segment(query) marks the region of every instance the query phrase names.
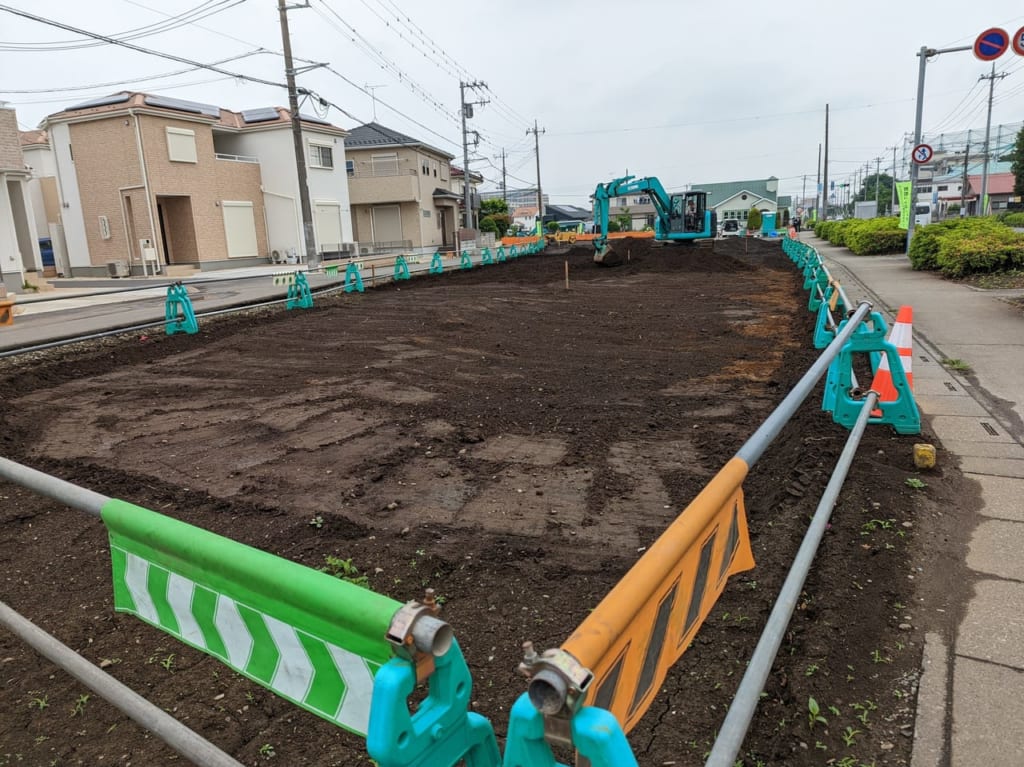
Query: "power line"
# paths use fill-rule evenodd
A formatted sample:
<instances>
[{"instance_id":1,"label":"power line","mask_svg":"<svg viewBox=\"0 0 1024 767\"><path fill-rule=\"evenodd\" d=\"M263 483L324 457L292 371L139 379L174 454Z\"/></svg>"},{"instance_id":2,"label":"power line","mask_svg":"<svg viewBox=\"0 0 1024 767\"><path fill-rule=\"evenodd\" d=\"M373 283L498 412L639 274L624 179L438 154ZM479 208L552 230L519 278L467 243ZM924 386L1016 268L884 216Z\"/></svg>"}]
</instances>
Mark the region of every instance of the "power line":
<instances>
[{"instance_id":1,"label":"power line","mask_svg":"<svg viewBox=\"0 0 1024 767\"><path fill-rule=\"evenodd\" d=\"M192 66L192 67L205 69L235 78L274 87L287 88L285 84L246 75L221 68L215 65L206 64L172 54L154 50L96 33L32 14L6 5L0 5L0 10L14 15L81 35L86 36L148 55L152 55Z\"/></svg>"},{"instance_id":2,"label":"power line","mask_svg":"<svg viewBox=\"0 0 1024 767\"><path fill-rule=\"evenodd\" d=\"M166 91L225 81L235 79L231 77L217 77L165 85L160 86L161 92ZM20 100L7 102L16 105L61 104L65 104L69 101L69 97L62 97L51 99L38 99ZM110 91L103 91L93 94L83 94L82 98L95 98L107 95Z\"/></svg>"},{"instance_id":3,"label":"power line","mask_svg":"<svg viewBox=\"0 0 1024 767\"><path fill-rule=\"evenodd\" d=\"M168 16L167 20L162 21L113 34L111 38L123 41L136 40L170 31L194 22L220 13L240 4L246 0L207 0L198 6L176 16ZM15 52L50 52L76 50L94 47L104 44L103 41L84 42L73 40L65 40L36 43L28 43L0 41L0 50Z\"/></svg>"}]
</instances>

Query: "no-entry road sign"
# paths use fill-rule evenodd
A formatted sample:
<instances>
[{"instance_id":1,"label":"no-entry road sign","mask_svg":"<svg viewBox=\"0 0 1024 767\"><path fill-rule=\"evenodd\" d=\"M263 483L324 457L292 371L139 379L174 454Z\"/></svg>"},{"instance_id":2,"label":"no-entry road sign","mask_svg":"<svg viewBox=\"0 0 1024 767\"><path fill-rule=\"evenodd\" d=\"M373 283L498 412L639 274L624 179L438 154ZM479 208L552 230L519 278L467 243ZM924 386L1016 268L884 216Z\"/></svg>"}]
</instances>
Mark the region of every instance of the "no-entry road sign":
<instances>
[{"instance_id":1,"label":"no-entry road sign","mask_svg":"<svg viewBox=\"0 0 1024 767\"><path fill-rule=\"evenodd\" d=\"M1010 37L1006 30L999 28L991 28L978 35L973 48L975 56L979 59L985 61L993 61L1005 53L1010 44Z\"/></svg>"},{"instance_id":2,"label":"no-entry road sign","mask_svg":"<svg viewBox=\"0 0 1024 767\"><path fill-rule=\"evenodd\" d=\"M1024 57L1024 27L1021 27L1014 35L1011 41L1011 45L1015 53Z\"/></svg>"},{"instance_id":3,"label":"no-entry road sign","mask_svg":"<svg viewBox=\"0 0 1024 767\"><path fill-rule=\"evenodd\" d=\"M922 143L914 147L912 154L912 159L915 163L920 164L926 163L932 159L934 153L933 149L930 145Z\"/></svg>"}]
</instances>

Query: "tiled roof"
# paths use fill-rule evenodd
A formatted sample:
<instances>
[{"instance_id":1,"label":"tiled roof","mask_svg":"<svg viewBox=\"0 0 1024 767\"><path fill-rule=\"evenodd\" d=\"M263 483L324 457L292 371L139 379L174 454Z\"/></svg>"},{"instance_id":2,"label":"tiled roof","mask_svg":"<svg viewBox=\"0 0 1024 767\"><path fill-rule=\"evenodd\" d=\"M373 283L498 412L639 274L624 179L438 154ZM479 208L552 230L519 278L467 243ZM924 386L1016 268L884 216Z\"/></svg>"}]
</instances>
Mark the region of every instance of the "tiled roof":
<instances>
[{"instance_id":1,"label":"tiled roof","mask_svg":"<svg viewBox=\"0 0 1024 767\"><path fill-rule=\"evenodd\" d=\"M407 135L385 127L375 122L371 122L352 129L345 142L347 149L361 149L403 146L416 147L422 147L435 153L453 160L453 155Z\"/></svg>"},{"instance_id":2,"label":"tiled roof","mask_svg":"<svg viewBox=\"0 0 1024 767\"><path fill-rule=\"evenodd\" d=\"M768 182L776 179L764 179L717 183L697 184L692 185L691 189L707 192L709 206L716 206L739 193L745 191L775 201L777 196L777 192L768 192Z\"/></svg>"},{"instance_id":3,"label":"tiled roof","mask_svg":"<svg viewBox=\"0 0 1024 767\"><path fill-rule=\"evenodd\" d=\"M29 131L19 131L19 137L20 145L24 147L42 145L49 145L48 134L46 130L31 130Z\"/></svg>"}]
</instances>

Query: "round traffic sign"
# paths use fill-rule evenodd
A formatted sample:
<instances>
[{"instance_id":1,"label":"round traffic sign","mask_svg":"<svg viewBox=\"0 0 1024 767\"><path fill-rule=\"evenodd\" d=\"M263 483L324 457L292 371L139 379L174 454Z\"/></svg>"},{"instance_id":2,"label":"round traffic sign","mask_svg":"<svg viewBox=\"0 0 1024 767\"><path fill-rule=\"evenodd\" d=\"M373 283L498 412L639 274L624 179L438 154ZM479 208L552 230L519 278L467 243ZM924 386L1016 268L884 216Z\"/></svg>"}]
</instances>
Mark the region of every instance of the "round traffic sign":
<instances>
[{"instance_id":1,"label":"round traffic sign","mask_svg":"<svg viewBox=\"0 0 1024 767\"><path fill-rule=\"evenodd\" d=\"M1011 41L1011 45L1015 53L1024 57L1024 27L1021 27L1014 35Z\"/></svg>"},{"instance_id":2,"label":"round traffic sign","mask_svg":"<svg viewBox=\"0 0 1024 767\"><path fill-rule=\"evenodd\" d=\"M932 159L934 153L932 147L927 144L923 143L914 147L912 154L912 159L915 163L920 164L926 163Z\"/></svg>"},{"instance_id":3,"label":"round traffic sign","mask_svg":"<svg viewBox=\"0 0 1024 767\"><path fill-rule=\"evenodd\" d=\"M993 61L1002 55L1010 45L1010 36L1003 28L991 28L978 35L973 47L974 53L977 58L984 61Z\"/></svg>"}]
</instances>

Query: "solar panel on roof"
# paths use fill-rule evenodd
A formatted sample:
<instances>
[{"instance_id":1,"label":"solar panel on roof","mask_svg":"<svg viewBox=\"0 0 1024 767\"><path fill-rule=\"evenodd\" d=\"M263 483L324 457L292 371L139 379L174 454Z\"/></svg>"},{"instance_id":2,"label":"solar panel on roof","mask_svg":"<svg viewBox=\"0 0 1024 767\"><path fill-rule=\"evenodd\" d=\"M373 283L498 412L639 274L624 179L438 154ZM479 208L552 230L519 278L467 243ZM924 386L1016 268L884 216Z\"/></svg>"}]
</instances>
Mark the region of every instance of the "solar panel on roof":
<instances>
[{"instance_id":1,"label":"solar panel on roof","mask_svg":"<svg viewBox=\"0 0 1024 767\"><path fill-rule=\"evenodd\" d=\"M131 94L125 93L121 93L95 99L72 106L68 107L66 111L90 108L123 103L127 101L131 98Z\"/></svg>"},{"instance_id":2,"label":"solar panel on roof","mask_svg":"<svg viewBox=\"0 0 1024 767\"><path fill-rule=\"evenodd\" d=\"M327 125L331 124L327 121L317 117L304 114L300 112L300 119L303 121L313 123Z\"/></svg>"},{"instance_id":3,"label":"solar panel on roof","mask_svg":"<svg viewBox=\"0 0 1024 767\"><path fill-rule=\"evenodd\" d=\"M279 117L279 113L275 108L269 107L264 107L248 110L244 110L240 113L244 122L248 124L277 120Z\"/></svg>"},{"instance_id":4,"label":"solar panel on roof","mask_svg":"<svg viewBox=\"0 0 1024 767\"><path fill-rule=\"evenodd\" d=\"M156 95L147 95L144 100L146 105L205 115L210 116L215 118L220 116L220 109L216 106Z\"/></svg>"}]
</instances>

